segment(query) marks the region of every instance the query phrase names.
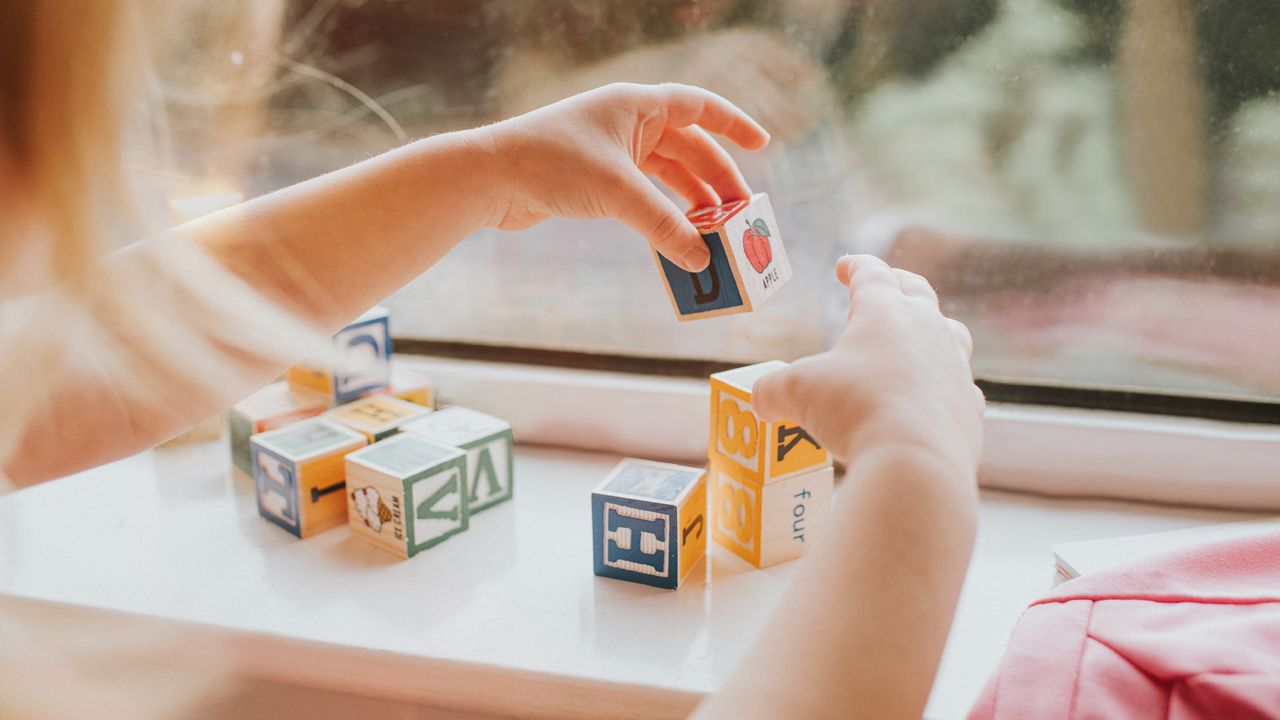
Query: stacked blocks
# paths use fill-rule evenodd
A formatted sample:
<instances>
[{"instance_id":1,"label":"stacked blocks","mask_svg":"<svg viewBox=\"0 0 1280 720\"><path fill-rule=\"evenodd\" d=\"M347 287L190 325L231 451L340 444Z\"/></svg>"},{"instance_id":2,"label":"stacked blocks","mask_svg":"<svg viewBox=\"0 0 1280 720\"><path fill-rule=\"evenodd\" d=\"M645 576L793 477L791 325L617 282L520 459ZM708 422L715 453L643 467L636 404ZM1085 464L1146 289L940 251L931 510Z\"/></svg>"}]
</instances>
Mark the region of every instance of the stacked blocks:
<instances>
[{"instance_id":1,"label":"stacked blocks","mask_svg":"<svg viewBox=\"0 0 1280 720\"><path fill-rule=\"evenodd\" d=\"M706 512L707 494L706 474L700 469L636 459L624 459L592 492L592 512L595 574L675 590L706 554Z\"/></svg>"},{"instance_id":2,"label":"stacked blocks","mask_svg":"<svg viewBox=\"0 0 1280 720\"><path fill-rule=\"evenodd\" d=\"M786 255L767 195L759 193L748 199L690 212L688 217L707 243L711 254L710 267L699 273L691 273L681 269L655 252L655 257L662 273L673 308L680 321L753 311L792 278L792 268Z\"/></svg>"},{"instance_id":3,"label":"stacked blocks","mask_svg":"<svg viewBox=\"0 0 1280 720\"><path fill-rule=\"evenodd\" d=\"M254 476L249 436L283 427L298 421L321 414L326 410L327 405L324 398L315 394L294 392L283 381L264 388L232 408L228 415L231 452L233 467L248 477Z\"/></svg>"},{"instance_id":4,"label":"stacked blocks","mask_svg":"<svg viewBox=\"0 0 1280 720\"><path fill-rule=\"evenodd\" d=\"M437 444L412 434L403 433L350 454L346 458L348 520L353 533L364 537L402 558L408 558L468 529L470 515L465 484L467 473L467 454L460 449Z\"/></svg>"},{"instance_id":5,"label":"stacked blocks","mask_svg":"<svg viewBox=\"0 0 1280 720\"><path fill-rule=\"evenodd\" d=\"M793 421L761 422L751 410L751 390L757 377L787 365L780 361L771 361L711 375L711 423L709 477L712 499L712 535L718 543L758 567L765 567L799 557L830 511L834 475L829 454L806 432Z\"/></svg>"},{"instance_id":6,"label":"stacked blocks","mask_svg":"<svg viewBox=\"0 0 1280 720\"><path fill-rule=\"evenodd\" d=\"M262 516L300 538L343 523L346 519L344 456L367 443L364 435L322 418L312 418L279 429L251 436L250 441L258 507Z\"/></svg>"},{"instance_id":7,"label":"stacked blocks","mask_svg":"<svg viewBox=\"0 0 1280 720\"><path fill-rule=\"evenodd\" d=\"M334 336L334 349L340 365L335 368L301 363L289 369L285 377L292 389L322 394L333 404L344 404L360 397L367 392L385 389L390 381L390 360L392 349L388 311L381 307L373 307Z\"/></svg>"},{"instance_id":8,"label":"stacked blocks","mask_svg":"<svg viewBox=\"0 0 1280 720\"><path fill-rule=\"evenodd\" d=\"M511 498L513 494L514 456L513 435L509 424L497 418L463 407L449 407L403 424L402 431L444 445L460 448L467 453L468 476L466 483L470 512L474 514Z\"/></svg>"},{"instance_id":9,"label":"stacked blocks","mask_svg":"<svg viewBox=\"0 0 1280 720\"><path fill-rule=\"evenodd\" d=\"M371 443L380 441L397 433L404 424L414 419L430 414L431 410L420 405L385 395L371 395L335 408L326 413L327 418L365 435Z\"/></svg>"}]
</instances>

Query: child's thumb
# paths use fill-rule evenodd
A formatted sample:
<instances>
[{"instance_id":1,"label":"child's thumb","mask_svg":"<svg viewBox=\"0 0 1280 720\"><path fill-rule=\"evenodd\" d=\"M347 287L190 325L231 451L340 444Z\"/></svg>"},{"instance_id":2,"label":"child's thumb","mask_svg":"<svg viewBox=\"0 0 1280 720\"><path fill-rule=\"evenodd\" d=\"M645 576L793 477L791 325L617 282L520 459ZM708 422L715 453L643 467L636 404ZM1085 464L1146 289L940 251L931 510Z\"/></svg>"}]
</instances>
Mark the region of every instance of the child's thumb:
<instances>
[{"instance_id":1,"label":"child's thumb","mask_svg":"<svg viewBox=\"0 0 1280 720\"><path fill-rule=\"evenodd\" d=\"M710 264L710 252L705 242L687 218L638 168L634 168L626 177L615 203L616 217L646 238L654 250L688 272L700 272Z\"/></svg>"},{"instance_id":2,"label":"child's thumb","mask_svg":"<svg viewBox=\"0 0 1280 720\"><path fill-rule=\"evenodd\" d=\"M796 394L793 370L789 367L779 369L762 376L755 381L752 391L753 411L757 417L766 422L774 422L785 419L797 420L801 410Z\"/></svg>"}]
</instances>

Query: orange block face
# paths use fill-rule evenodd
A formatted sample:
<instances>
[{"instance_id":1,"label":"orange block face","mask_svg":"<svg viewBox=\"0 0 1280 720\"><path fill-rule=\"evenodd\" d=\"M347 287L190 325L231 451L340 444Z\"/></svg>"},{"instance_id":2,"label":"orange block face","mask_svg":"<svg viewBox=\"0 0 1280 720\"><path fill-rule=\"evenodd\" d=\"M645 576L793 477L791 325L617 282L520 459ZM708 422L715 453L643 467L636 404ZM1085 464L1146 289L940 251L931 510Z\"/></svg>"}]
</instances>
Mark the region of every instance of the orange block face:
<instances>
[{"instance_id":1,"label":"orange block face","mask_svg":"<svg viewBox=\"0 0 1280 720\"><path fill-rule=\"evenodd\" d=\"M707 512L707 473L705 473L678 508L679 533L678 544L678 574L682 580L693 570L706 554L708 533L706 516Z\"/></svg>"},{"instance_id":2,"label":"orange block face","mask_svg":"<svg viewBox=\"0 0 1280 720\"><path fill-rule=\"evenodd\" d=\"M761 529L763 486L737 478L724 460L713 459L708 470L712 496L710 512L712 519L712 535L717 543L754 565L759 565L761 554Z\"/></svg>"},{"instance_id":3,"label":"orange block face","mask_svg":"<svg viewBox=\"0 0 1280 720\"><path fill-rule=\"evenodd\" d=\"M764 484L791 474L830 465L830 455L802 427L790 420L768 423L759 420L751 410L751 388L757 378L773 370L787 367L782 361L773 361L711 375L711 432L709 443L711 455L733 465L735 473L755 483Z\"/></svg>"},{"instance_id":4,"label":"orange block face","mask_svg":"<svg viewBox=\"0 0 1280 720\"><path fill-rule=\"evenodd\" d=\"M333 375L325 370L301 364L290 367L286 372L286 380L290 388L300 391L316 393L325 396L332 396L333 390Z\"/></svg>"}]
</instances>

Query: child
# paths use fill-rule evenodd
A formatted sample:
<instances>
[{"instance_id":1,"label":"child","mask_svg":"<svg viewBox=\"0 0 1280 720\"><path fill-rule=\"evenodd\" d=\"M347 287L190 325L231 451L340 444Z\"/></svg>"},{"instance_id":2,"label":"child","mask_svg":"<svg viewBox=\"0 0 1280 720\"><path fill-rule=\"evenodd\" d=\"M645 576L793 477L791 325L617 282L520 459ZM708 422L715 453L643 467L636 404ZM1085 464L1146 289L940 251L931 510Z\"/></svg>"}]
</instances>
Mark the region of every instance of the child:
<instances>
[{"instance_id":1,"label":"child","mask_svg":"<svg viewBox=\"0 0 1280 720\"><path fill-rule=\"evenodd\" d=\"M680 211L644 177L654 175L696 206L748 195L742 175L709 131L753 151L769 141L765 130L724 99L694 87L611 85L482 129L420 140L355 166L243 204L111 253L111 240L133 227L121 209L118 154L130 76L119 59L145 37L141 11L135 4L102 0L79 8L76 23L66 22L58 2L0 4L0 25L24 42L0 45L0 397L0 477L32 484L144 449L244 397L363 310L426 269L475 228L525 228L550 216L619 218L680 267L700 271L710 260L704 244ZM826 541L807 559L779 614L726 688L698 711L707 717L919 717L935 671L972 544L982 401L971 381L968 331L942 315L928 282L869 257L842 259L837 275L851 289L848 327L834 348L759 381L755 407L764 418L793 417L848 463L849 475ZM21 648L0 645L0 676L14 692L23 690ZM0 695L0 714L38 699Z\"/></svg>"}]
</instances>

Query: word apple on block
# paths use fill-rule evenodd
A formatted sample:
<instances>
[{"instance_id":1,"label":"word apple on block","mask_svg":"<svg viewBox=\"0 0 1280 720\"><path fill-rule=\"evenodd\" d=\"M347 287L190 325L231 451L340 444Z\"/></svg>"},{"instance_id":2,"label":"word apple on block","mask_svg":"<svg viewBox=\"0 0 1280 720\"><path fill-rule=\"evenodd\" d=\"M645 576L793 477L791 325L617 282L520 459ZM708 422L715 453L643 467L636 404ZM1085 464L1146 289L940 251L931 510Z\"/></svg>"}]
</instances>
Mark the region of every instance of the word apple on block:
<instances>
[{"instance_id":1,"label":"word apple on block","mask_svg":"<svg viewBox=\"0 0 1280 720\"><path fill-rule=\"evenodd\" d=\"M335 335L333 341L334 350L333 357L322 363L303 362L287 370L286 379L292 389L318 393L325 396L332 404L343 404L356 399L368 392L386 388L390 379L390 361L392 350L388 310L376 305Z\"/></svg>"},{"instance_id":2,"label":"word apple on block","mask_svg":"<svg viewBox=\"0 0 1280 720\"><path fill-rule=\"evenodd\" d=\"M298 421L319 415L327 410L327 403L324 397L311 393L292 391L286 382L278 382L264 388L234 406L228 413L228 420L232 461L234 467L248 477L253 477L253 463L250 447L250 436L283 427Z\"/></svg>"},{"instance_id":3,"label":"word apple on block","mask_svg":"<svg viewBox=\"0 0 1280 720\"><path fill-rule=\"evenodd\" d=\"M402 558L408 558L468 529L470 512L464 485L467 474L466 454L460 449L437 444L412 434L403 433L346 456L348 522L354 534L367 539Z\"/></svg>"},{"instance_id":4,"label":"word apple on block","mask_svg":"<svg viewBox=\"0 0 1280 720\"><path fill-rule=\"evenodd\" d=\"M460 448L466 452L468 473L466 485L470 511L473 515L511 498L513 494L514 456L514 444L511 426L505 421L471 409L455 406L451 406L403 424L401 429L404 433L413 434L440 444Z\"/></svg>"},{"instance_id":5,"label":"word apple on block","mask_svg":"<svg viewBox=\"0 0 1280 720\"><path fill-rule=\"evenodd\" d=\"M300 538L304 538L322 530L342 524L346 520L344 456L368 444L366 436L318 416L275 430L250 437L259 514Z\"/></svg>"},{"instance_id":6,"label":"word apple on block","mask_svg":"<svg viewBox=\"0 0 1280 720\"><path fill-rule=\"evenodd\" d=\"M792 268L786 255L767 194L757 193L749 199L736 201L719 206L691 211L687 216L707 243L712 261L707 269L698 273L691 273L681 269L655 252L655 256L664 279L673 308L680 321L753 311L792 278Z\"/></svg>"},{"instance_id":7,"label":"word apple on block","mask_svg":"<svg viewBox=\"0 0 1280 720\"><path fill-rule=\"evenodd\" d=\"M717 543L761 569L802 556L814 535L829 517L833 491L834 471L830 465L799 473L762 485L744 477L737 466L721 458L712 458L709 469L713 505L710 512L713 519L712 534Z\"/></svg>"},{"instance_id":8,"label":"word apple on block","mask_svg":"<svg viewBox=\"0 0 1280 720\"><path fill-rule=\"evenodd\" d=\"M834 478L830 455L809 433L793 421L762 422L751 409L751 394L756 380L770 372L788 366L784 361L770 361L714 374L710 378L710 405L709 469L712 500L713 538L721 545L761 568L800 556L829 514Z\"/></svg>"},{"instance_id":9,"label":"word apple on block","mask_svg":"<svg viewBox=\"0 0 1280 720\"><path fill-rule=\"evenodd\" d=\"M397 433L404 424L414 419L430 414L431 410L420 405L385 395L371 395L341 406L334 408L326 413L327 418L365 435L372 444Z\"/></svg>"},{"instance_id":10,"label":"word apple on block","mask_svg":"<svg viewBox=\"0 0 1280 720\"><path fill-rule=\"evenodd\" d=\"M705 555L707 530L705 516L707 497L706 475L702 469L635 459L624 459L592 492L592 512L595 574L675 590Z\"/></svg>"}]
</instances>

